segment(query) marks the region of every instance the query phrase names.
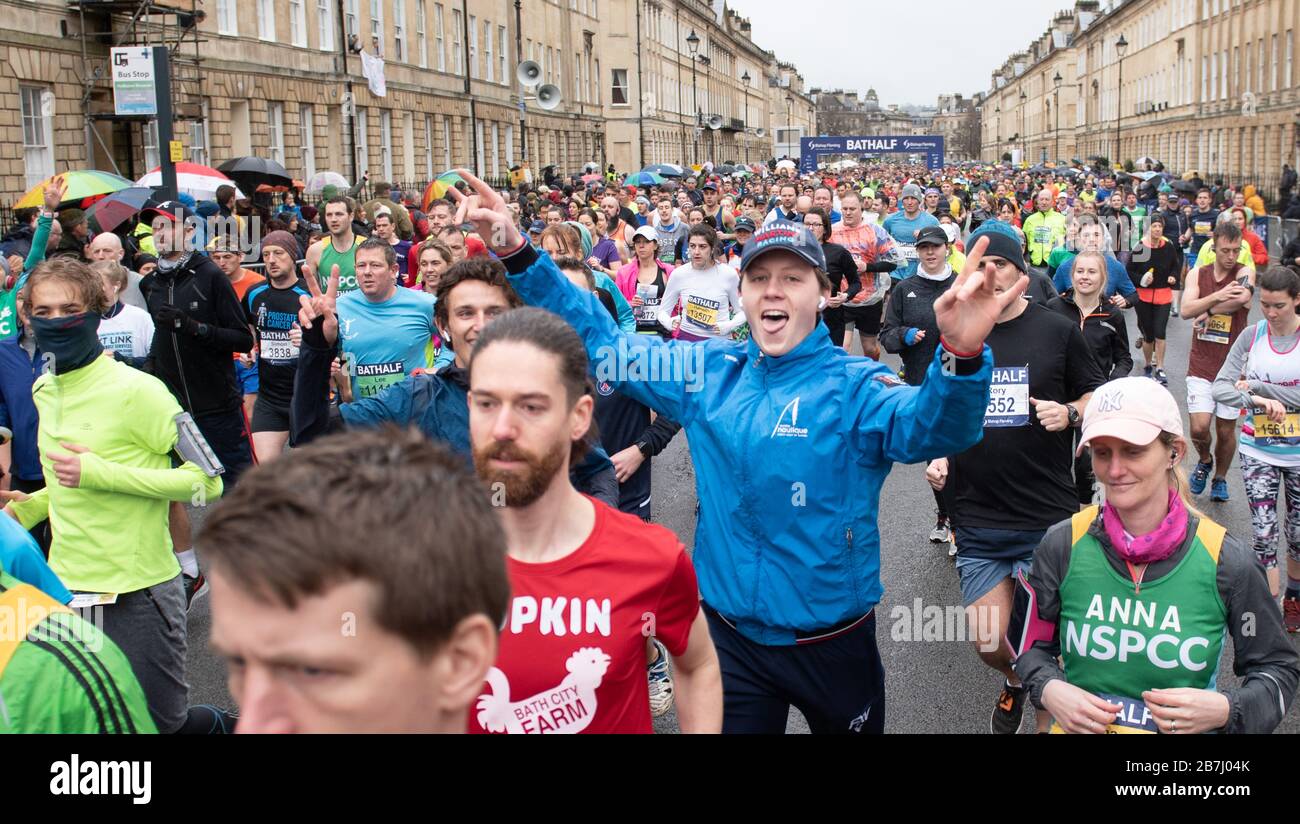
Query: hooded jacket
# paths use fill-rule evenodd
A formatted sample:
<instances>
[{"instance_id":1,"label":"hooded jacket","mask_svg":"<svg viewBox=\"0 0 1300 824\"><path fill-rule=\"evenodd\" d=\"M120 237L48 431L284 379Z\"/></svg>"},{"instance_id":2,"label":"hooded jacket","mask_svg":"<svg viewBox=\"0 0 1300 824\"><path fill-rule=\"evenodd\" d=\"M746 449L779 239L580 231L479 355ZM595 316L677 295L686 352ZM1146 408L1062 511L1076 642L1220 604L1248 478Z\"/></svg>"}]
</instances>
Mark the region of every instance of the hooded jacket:
<instances>
[{"instance_id":1,"label":"hooded jacket","mask_svg":"<svg viewBox=\"0 0 1300 824\"><path fill-rule=\"evenodd\" d=\"M827 328L821 323L787 354L771 358L753 340L662 341L658 336L622 334L597 299L572 285L548 258L526 244L502 259L515 290L525 302L557 313L572 325L585 342L596 378L685 427L695 468L699 513L693 558L703 599L749 639L764 645L794 645L798 633L828 628L868 613L881 599L878 511L880 489L894 462L912 463L963 451L980 440L992 371L990 349L945 376L937 355L920 387L905 387L883 363L847 354L831 342Z\"/></svg>"},{"instance_id":2,"label":"hooded jacket","mask_svg":"<svg viewBox=\"0 0 1300 824\"><path fill-rule=\"evenodd\" d=\"M149 312L155 320L155 334L144 370L163 380L183 409L197 416L234 411L242 407L242 394L235 380L233 354L251 351L254 342L247 320L234 289L226 275L206 256L191 252L184 263L173 271L164 272L162 266L140 281ZM159 310L166 305L174 306L200 324L197 335L157 321Z\"/></svg>"},{"instance_id":3,"label":"hooded jacket","mask_svg":"<svg viewBox=\"0 0 1300 824\"><path fill-rule=\"evenodd\" d=\"M1126 322L1122 310L1106 302L1104 298L1096 311L1082 317L1072 289L1048 303L1048 308L1079 325L1106 381L1128 376L1131 372L1134 364L1129 345Z\"/></svg>"}]
</instances>

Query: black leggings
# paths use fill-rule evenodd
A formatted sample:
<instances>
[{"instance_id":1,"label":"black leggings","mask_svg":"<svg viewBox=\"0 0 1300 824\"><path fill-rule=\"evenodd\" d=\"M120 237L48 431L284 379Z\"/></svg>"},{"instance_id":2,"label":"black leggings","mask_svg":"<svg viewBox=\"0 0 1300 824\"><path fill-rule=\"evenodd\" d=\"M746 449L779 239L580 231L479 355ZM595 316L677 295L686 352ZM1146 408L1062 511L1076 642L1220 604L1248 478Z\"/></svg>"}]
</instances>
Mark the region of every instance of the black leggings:
<instances>
[{"instance_id":1,"label":"black leggings","mask_svg":"<svg viewBox=\"0 0 1300 824\"><path fill-rule=\"evenodd\" d=\"M1165 340L1167 326L1170 316L1170 304L1156 304L1138 300L1135 305L1136 321L1141 334L1145 341Z\"/></svg>"}]
</instances>

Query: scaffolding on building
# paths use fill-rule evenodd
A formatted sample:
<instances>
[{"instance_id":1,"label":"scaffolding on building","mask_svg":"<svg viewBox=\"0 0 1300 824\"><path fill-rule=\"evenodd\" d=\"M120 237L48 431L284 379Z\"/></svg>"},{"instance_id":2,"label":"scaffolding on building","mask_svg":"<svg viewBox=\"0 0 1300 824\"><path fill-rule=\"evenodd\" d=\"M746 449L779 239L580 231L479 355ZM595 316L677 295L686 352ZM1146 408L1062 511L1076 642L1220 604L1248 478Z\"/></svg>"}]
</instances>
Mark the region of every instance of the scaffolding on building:
<instances>
[{"instance_id":1,"label":"scaffolding on building","mask_svg":"<svg viewBox=\"0 0 1300 824\"><path fill-rule=\"evenodd\" d=\"M192 143L204 150L206 124L201 67L199 23L207 17L200 0L69 0L69 10L76 13L79 25L75 32L65 25L64 37L79 39L82 59L82 110L86 125L88 161L96 156L96 147L115 172L134 179L144 173L135 168L137 139L144 145L145 165L149 166L149 152L156 154L166 148L157 146L154 118L115 114L109 64L111 47L166 47L169 55L173 120L192 123ZM100 130L104 124L124 141L113 140L111 148Z\"/></svg>"}]
</instances>

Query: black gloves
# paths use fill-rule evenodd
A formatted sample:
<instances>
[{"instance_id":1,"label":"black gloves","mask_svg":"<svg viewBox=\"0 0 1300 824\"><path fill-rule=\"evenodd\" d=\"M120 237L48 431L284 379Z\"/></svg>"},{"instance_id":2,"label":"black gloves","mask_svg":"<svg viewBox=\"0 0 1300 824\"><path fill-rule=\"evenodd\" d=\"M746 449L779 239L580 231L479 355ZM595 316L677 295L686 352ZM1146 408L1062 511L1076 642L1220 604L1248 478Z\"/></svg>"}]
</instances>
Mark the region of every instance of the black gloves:
<instances>
[{"instance_id":1,"label":"black gloves","mask_svg":"<svg viewBox=\"0 0 1300 824\"><path fill-rule=\"evenodd\" d=\"M182 332L197 337L206 331L206 325L197 321L180 309L170 304L164 304L154 312L153 317L156 327L175 332Z\"/></svg>"}]
</instances>

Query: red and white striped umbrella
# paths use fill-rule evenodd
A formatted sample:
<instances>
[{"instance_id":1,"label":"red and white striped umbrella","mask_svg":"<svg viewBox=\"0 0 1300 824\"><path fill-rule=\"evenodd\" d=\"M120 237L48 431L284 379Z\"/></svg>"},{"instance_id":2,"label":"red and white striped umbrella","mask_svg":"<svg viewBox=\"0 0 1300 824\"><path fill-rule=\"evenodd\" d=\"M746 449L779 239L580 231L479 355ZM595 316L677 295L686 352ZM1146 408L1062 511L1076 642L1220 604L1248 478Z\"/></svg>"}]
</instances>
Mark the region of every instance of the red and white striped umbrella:
<instances>
[{"instance_id":1,"label":"red and white striped umbrella","mask_svg":"<svg viewBox=\"0 0 1300 824\"><path fill-rule=\"evenodd\" d=\"M178 192L190 194L196 201L214 199L217 188L224 185L236 186L237 197L243 198L244 194L238 190L236 184L225 175L214 168L190 162L175 163ZM160 167L151 171L136 182L136 186L156 187L162 184Z\"/></svg>"}]
</instances>

